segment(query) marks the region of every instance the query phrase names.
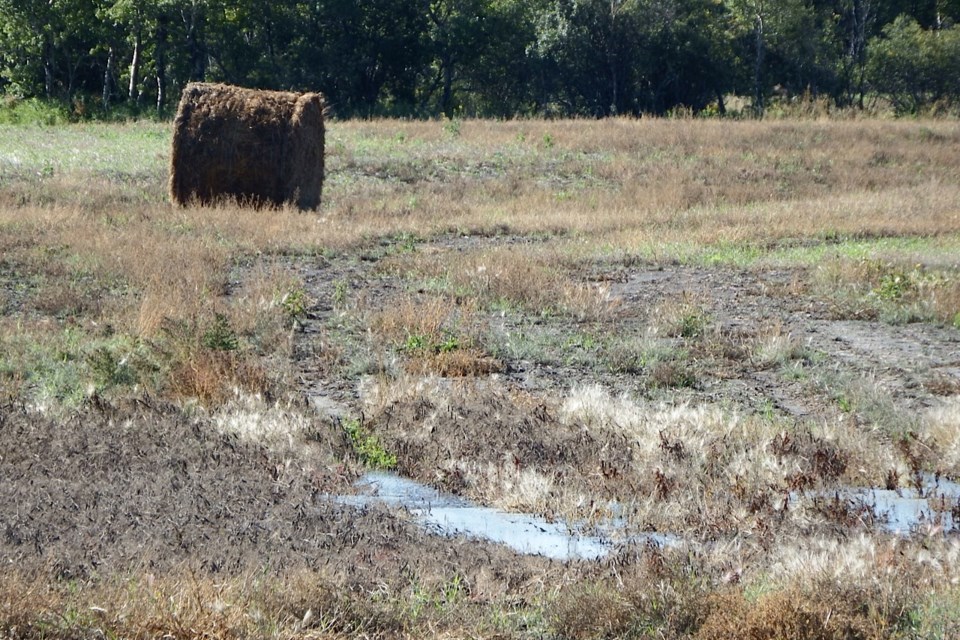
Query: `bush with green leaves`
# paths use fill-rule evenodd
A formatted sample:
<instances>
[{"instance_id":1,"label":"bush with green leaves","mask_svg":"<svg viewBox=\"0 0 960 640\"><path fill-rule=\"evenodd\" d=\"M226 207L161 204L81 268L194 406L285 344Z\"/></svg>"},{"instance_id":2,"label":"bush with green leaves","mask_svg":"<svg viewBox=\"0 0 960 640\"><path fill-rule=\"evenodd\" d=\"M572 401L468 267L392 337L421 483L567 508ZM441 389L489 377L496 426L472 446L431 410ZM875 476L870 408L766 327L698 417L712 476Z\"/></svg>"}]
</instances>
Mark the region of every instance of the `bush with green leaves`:
<instances>
[{"instance_id":1,"label":"bush with green leaves","mask_svg":"<svg viewBox=\"0 0 960 640\"><path fill-rule=\"evenodd\" d=\"M395 468L397 464L397 457L386 450L376 435L369 432L360 420L348 419L343 421L342 425L354 452L364 465L374 469L387 470Z\"/></svg>"},{"instance_id":2,"label":"bush with green leaves","mask_svg":"<svg viewBox=\"0 0 960 640\"><path fill-rule=\"evenodd\" d=\"M960 99L960 27L955 26L934 30L924 30L917 21L907 16L901 16L883 29L882 36L872 39L870 43L867 70L869 80L876 91L888 97L900 113L916 113L930 107L956 108Z\"/></svg>"}]
</instances>

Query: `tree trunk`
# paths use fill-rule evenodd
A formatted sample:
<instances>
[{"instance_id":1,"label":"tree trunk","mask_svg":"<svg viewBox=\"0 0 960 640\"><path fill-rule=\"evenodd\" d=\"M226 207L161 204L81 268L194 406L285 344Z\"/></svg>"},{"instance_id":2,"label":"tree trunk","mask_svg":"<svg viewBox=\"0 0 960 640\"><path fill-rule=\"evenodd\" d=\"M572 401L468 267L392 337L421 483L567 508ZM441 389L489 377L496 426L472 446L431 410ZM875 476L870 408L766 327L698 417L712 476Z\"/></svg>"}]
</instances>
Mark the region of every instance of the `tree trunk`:
<instances>
[{"instance_id":1,"label":"tree trunk","mask_svg":"<svg viewBox=\"0 0 960 640\"><path fill-rule=\"evenodd\" d=\"M442 110L445 115L449 118L454 116L452 103L453 101L452 87L453 81L453 67L452 62L449 56L445 54L441 63L443 70L443 87L441 100Z\"/></svg>"},{"instance_id":2,"label":"tree trunk","mask_svg":"<svg viewBox=\"0 0 960 640\"><path fill-rule=\"evenodd\" d=\"M166 73L167 22L165 17L161 16L158 20L158 24L156 38L155 57L157 88L157 102L156 106L158 114L162 114L166 101L167 82Z\"/></svg>"},{"instance_id":3,"label":"tree trunk","mask_svg":"<svg viewBox=\"0 0 960 640\"><path fill-rule=\"evenodd\" d=\"M721 116L726 115L726 110L724 98L723 93L720 89L715 90L717 100L718 108L718 112Z\"/></svg>"},{"instance_id":4,"label":"tree trunk","mask_svg":"<svg viewBox=\"0 0 960 640\"><path fill-rule=\"evenodd\" d=\"M762 71L765 52L763 15L759 12L756 16L755 31L755 53L754 76L755 102L754 109L758 115L762 115L765 109L764 100L764 93L762 83Z\"/></svg>"},{"instance_id":5,"label":"tree trunk","mask_svg":"<svg viewBox=\"0 0 960 640\"><path fill-rule=\"evenodd\" d=\"M190 80L202 82L205 78L206 70L206 54L203 29L205 18L203 11L194 4L188 14L181 14L187 31L187 49L189 53L191 64Z\"/></svg>"},{"instance_id":6,"label":"tree trunk","mask_svg":"<svg viewBox=\"0 0 960 640\"><path fill-rule=\"evenodd\" d=\"M607 115L619 115L620 84L618 46L621 42L617 21L618 17L618 6L615 0L610 1L610 20L607 34L604 38L605 50L610 76L610 104L605 107L600 105L602 111Z\"/></svg>"},{"instance_id":7,"label":"tree trunk","mask_svg":"<svg viewBox=\"0 0 960 640\"><path fill-rule=\"evenodd\" d=\"M139 97L137 87L139 83L139 74L141 62L141 28L138 26L135 33L132 57L130 67L130 79L128 89L128 101L132 103L138 101Z\"/></svg>"},{"instance_id":8,"label":"tree trunk","mask_svg":"<svg viewBox=\"0 0 960 640\"><path fill-rule=\"evenodd\" d=\"M45 37L44 44L43 64L44 68L44 85L46 97L51 100L54 96L54 47L51 39L49 35Z\"/></svg>"},{"instance_id":9,"label":"tree trunk","mask_svg":"<svg viewBox=\"0 0 960 640\"><path fill-rule=\"evenodd\" d=\"M112 91L112 80L116 56L114 48L110 47L108 52L108 56L104 73L103 81L102 102L104 110L109 109Z\"/></svg>"},{"instance_id":10,"label":"tree trunk","mask_svg":"<svg viewBox=\"0 0 960 640\"><path fill-rule=\"evenodd\" d=\"M619 114L619 86L618 69L615 55L610 55L609 59L611 88L611 102L607 110L607 115L615 116Z\"/></svg>"},{"instance_id":11,"label":"tree trunk","mask_svg":"<svg viewBox=\"0 0 960 640\"><path fill-rule=\"evenodd\" d=\"M868 24L872 17L871 0L854 0L852 4L850 43L848 54L850 69L849 104L856 102L860 110L864 110L866 63L866 40Z\"/></svg>"}]
</instances>

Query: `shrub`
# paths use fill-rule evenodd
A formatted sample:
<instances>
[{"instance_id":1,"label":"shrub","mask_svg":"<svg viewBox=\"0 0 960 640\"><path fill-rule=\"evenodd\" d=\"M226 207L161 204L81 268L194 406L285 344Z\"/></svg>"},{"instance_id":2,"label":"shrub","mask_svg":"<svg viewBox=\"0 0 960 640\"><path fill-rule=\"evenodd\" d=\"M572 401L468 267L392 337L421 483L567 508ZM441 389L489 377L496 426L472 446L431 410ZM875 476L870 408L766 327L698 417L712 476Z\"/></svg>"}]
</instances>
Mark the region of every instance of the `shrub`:
<instances>
[{"instance_id":1,"label":"shrub","mask_svg":"<svg viewBox=\"0 0 960 640\"><path fill-rule=\"evenodd\" d=\"M899 112L913 113L940 105L955 106L960 98L960 27L954 26L935 31L925 30L911 17L901 16L883 29L882 36L870 41L867 72L874 89L888 97Z\"/></svg>"}]
</instances>

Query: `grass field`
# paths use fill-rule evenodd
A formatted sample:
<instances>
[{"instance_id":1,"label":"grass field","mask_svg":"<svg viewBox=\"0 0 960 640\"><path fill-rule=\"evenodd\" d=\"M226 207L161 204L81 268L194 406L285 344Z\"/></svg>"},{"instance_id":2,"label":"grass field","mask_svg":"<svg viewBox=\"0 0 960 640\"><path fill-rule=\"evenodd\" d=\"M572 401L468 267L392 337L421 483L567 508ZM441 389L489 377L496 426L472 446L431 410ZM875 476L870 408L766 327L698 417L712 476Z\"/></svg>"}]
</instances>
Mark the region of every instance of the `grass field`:
<instances>
[{"instance_id":1,"label":"grass field","mask_svg":"<svg viewBox=\"0 0 960 640\"><path fill-rule=\"evenodd\" d=\"M170 125L0 126L0 562L0 634L10 638L485 637L546 638L951 638L960 636L960 498L942 487L960 479L960 126L954 121L759 121L615 119L600 121L354 121L329 123L324 203L320 211L173 208L166 199ZM516 554L490 542L427 535L402 508L351 508L331 500L371 468L385 468L477 503L598 528L615 517L619 544L604 560L559 562ZM909 534L888 532L884 510L849 491L860 488L922 493L930 510ZM635 542L649 531L676 537L676 547Z\"/></svg>"}]
</instances>

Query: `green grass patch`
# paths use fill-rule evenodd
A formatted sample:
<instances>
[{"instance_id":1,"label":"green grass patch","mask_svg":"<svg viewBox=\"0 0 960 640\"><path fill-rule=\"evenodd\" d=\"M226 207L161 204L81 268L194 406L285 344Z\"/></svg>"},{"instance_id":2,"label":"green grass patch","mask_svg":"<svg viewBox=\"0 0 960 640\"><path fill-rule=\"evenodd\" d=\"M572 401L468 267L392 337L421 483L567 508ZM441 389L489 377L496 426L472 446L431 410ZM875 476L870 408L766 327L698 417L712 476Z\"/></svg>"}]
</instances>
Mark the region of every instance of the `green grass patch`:
<instances>
[{"instance_id":1,"label":"green grass patch","mask_svg":"<svg viewBox=\"0 0 960 640\"><path fill-rule=\"evenodd\" d=\"M0 124L0 174L32 175L49 178L63 173L98 174L110 177L160 174L165 178L168 168L172 129L168 123L137 122L128 124L112 124L90 123L51 127L24 125Z\"/></svg>"},{"instance_id":2,"label":"green grass patch","mask_svg":"<svg viewBox=\"0 0 960 640\"><path fill-rule=\"evenodd\" d=\"M126 393L135 385L143 383L151 384L159 368L154 362L150 348L140 341L125 335L101 336L71 327L60 331L43 334L39 333L15 332L0 339L0 378L22 381L21 399L54 411L76 409L91 395Z\"/></svg>"},{"instance_id":3,"label":"green grass patch","mask_svg":"<svg viewBox=\"0 0 960 640\"><path fill-rule=\"evenodd\" d=\"M385 449L377 436L369 432L360 420L348 419L343 421L342 425L353 450L362 463L371 468L381 470L390 470L395 468L398 461L396 456Z\"/></svg>"}]
</instances>

